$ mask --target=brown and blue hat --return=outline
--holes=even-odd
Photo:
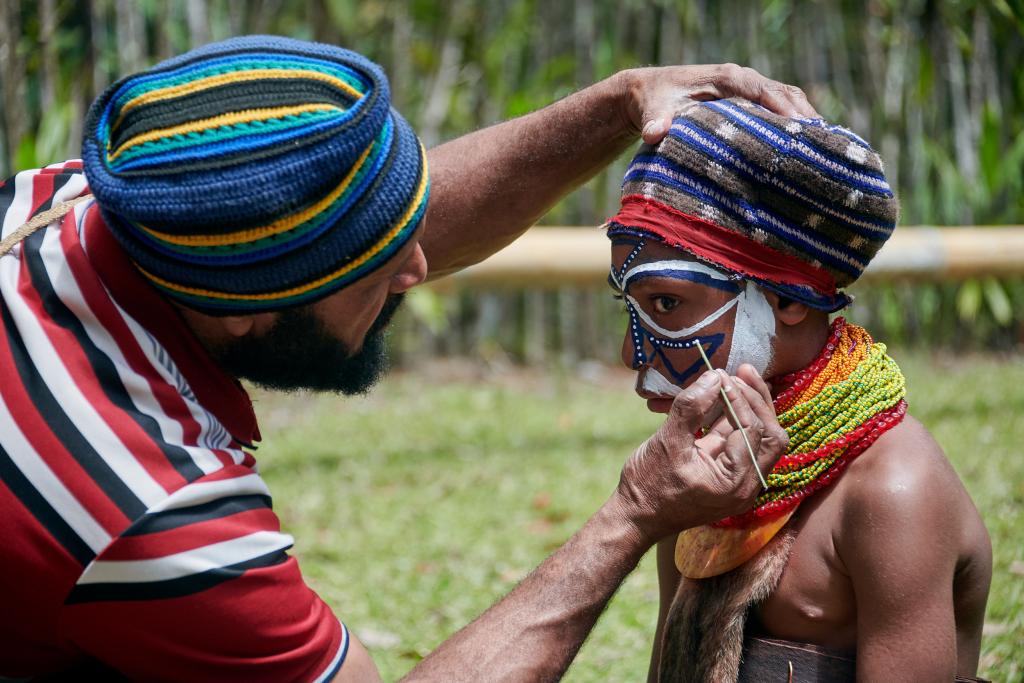
[[[629,165],[623,184],[620,212],[606,223],[609,236],[633,232],[650,234],[707,262],[751,279],[781,295],[831,313],[853,300],[841,290],[856,281],[895,228],[899,205],[885,177],[881,159],[866,141],[847,129],[818,119],[782,117],[746,100],[734,99],[694,103],[676,117],[665,139],[656,146],[642,146]]]

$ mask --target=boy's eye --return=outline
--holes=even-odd
[[[656,313],[667,313],[674,309],[679,303],[677,299],[665,296],[657,296],[659,297],[654,297],[652,302]]]

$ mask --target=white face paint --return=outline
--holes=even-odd
[[[760,288],[753,282],[747,280],[744,290],[739,296],[732,340],[725,372],[734,376],[742,364],[749,363],[756,369],[759,375],[764,376],[772,357],[772,344],[775,334],[775,318],[773,310]]]
[[[667,278],[674,271],[697,274],[718,281],[734,281],[731,277],[700,262],[684,260],[666,260],[642,264],[627,271],[620,280],[612,268],[612,279],[622,290],[624,296],[645,326],[652,332],[668,340],[681,339],[694,336],[734,307],[736,311],[731,343],[725,369],[730,374],[735,374],[743,363],[749,363],[763,376],[772,358],[772,344],[775,333],[775,315],[760,287],[747,280],[738,295],[695,324],[681,329],[671,330],[658,325],[627,291],[630,280],[643,273],[658,271],[666,272]],[[647,367],[642,388],[658,395],[675,396],[682,389],[651,367]]]
[[[680,387],[674,384],[668,379],[654,368],[649,366],[644,374],[642,386],[642,389],[656,395],[668,397],[673,397],[682,391]]]

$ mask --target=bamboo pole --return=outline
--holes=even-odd
[[[868,267],[863,281],[917,280],[922,281],[956,280],[984,276],[1024,276],[1024,226],[976,227],[900,227]],[[444,289],[456,287],[532,288],[591,287],[604,286],[609,266],[609,243],[598,229],[554,227],[535,229],[486,261],[437,282],[434,286]]]

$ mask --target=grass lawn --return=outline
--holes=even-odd
[[[385,680],[396,680],[439,643],[489,606],[575,531],[611,492],[624,458],[660,423],[632,393],[630,373],[592,367],[575,375],[517,370],[499,371],[440,365],[392,376],[368,398],[253,395],[265,438],[257,455],[285,529],[296,537],[295,552],[309,581],[371,650]],[[995,562],[980,674],[999,681],[1020,681],[1024,668],[1024,358],[930,356],[896,352],[909,380],[911,411],[927,425],[947,451],[985,519],[993,539]],[[621,588],[565,678],[569,681],[635,681],[644,679],[658,598],[652,552]]]

